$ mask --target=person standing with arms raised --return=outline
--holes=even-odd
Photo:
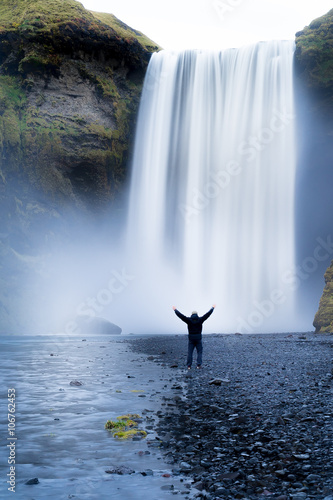
[[[193,311],[190,317],[187,317],[178,311],[174,305],[173,310],[178,317],[187,324],[188,328],[188,344],[187,367],[190,371],[192,364],[193,356],[193,352],[196,347],[197,353],[197,368],[200,369],[202,364],[202,354],[203,350],[202,339],[202,325],[205,320],[207,320],[214,310],[216,306],[215,303],[210,310],[203,316],[199,317],[197,312]]]

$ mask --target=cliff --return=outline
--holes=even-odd
[[[312,96],[313,100],[313,104],[322,115],[332,123],[333,121],[332,113],[333,103],[333,33],[332,29],[333,25],[333,8],[328,13],[313,21],[301,31],[296,34],[296,50],[295,55],[296,69],[299,77],[303,82]]]
[[[296,34],[296,43],[295,62],[297,93],[301,126],[299,132],[299,140],[301,147],[299,156],[300,170],[298,177],[298,223],[300,238],[304,251],[303,255],[299,255],[298,262],[305,262],[313,253],[318,244],[318,237],[325,241],[330,240],[333,231],[331,217],[333,206],[332,188],[333,182],[333,61],[333,8],[328,13],[313,21],[301,31]],[[327,269],[325,276],[326,286],[314,322],[316,332],[333,331],[332,315],[333,289],[331,285],[332,266]],[[305,304],[312,308],[322,290],[325,268],[329,263],[329,257],[323,262],[317,261],[318,272],[313,274],[303,285],[306,290],[306,295],[311,298],[312,304]]]
[[[315,316],[313,324],[316,330],[316,333],[323,332],[333,332],[333,260],[331,264],[327,270],[325,274],[325,287],[322,296],[320,300],[319,309]]]
[[[132,29],[112,15],[87,11],[80,3],[74,0],[2,0],[0,6],[0,206],[2,215],[0,225],[0,331],[8,333],[25,329],[30,321],[28,306],[25,305],[26,295],[34,293],[23,285],[28,275],[41,272],[40,254],[50,252],[61,237],[76,238],[71,232],[76,220],[85,213],[92,224],[117,201],[125,182],[143,79],[152,52],[159,50],[158,46],[139,32]]]
[[[88,12],[76,0],[17,1],[3,0],[0,9],[0,153],[1,183],[6,186],[14,180],[36,188],[39,193],[59,202],[73,201],[77,206],[93,204],[99,208],[115,196],[124,180],[125,170],[142,83],[151,52],[159,48],[112,16]]]

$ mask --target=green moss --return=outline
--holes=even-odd
[[[325,15],[315,20],[307,27],[302,31],[296,34],[296,61],[299,71],[305,73],[308,86],[319,89],[333,89],[333,8]]]
[[[105,24],[109,26],[113,29],[123,38],[128,41],[136,40],[147,49],[157,51],[162,49],[158,45],[147,37],[142,33],[138,31],[131,28],[116,17],[112,14],[95,12],[94,11],[90,13],[92,13],[95,18],[101,21]]]
[[[1,0],[0,9],[0,25],[4,27],[22,28],[37,27],[42,27],[46,24],[55,23],[62,21],[69,21],[78,17],[83,17],[92,20],[93,16],[78,1],[74,0]]]
[[[1,126],[3,138],[2,142],[7,144],[10,148],[18,148],[20,144],[20,122],[17,115],[13,114],[11,110],[7,110],[1,118]]]
[[[18,78],[11,76],[0,76],[0,109],[12,108],[17,109],[21,108],[26,102],[26,96],[21,86],[21,83]]]
[[[327,270],[325,274],[325,287],[322,296],[320,300],[318,312],[316,313],[315,318],[313,324],[316,329],[316,333],[333,332],[333,260],[330,266]]]
[[[138,414],[128,414],[124,415],[117,417],[117,419],[125,421],[127,420],[136,419],[141,419],[142,417]]]
[[[124,429],[126,426],[126,422],[122,421],[114,421],[108,420],[105,425],[105,429],[109,430],[116,431],[120,429]]]
[[[138,426],[138,423],[132,419],[141,419],[140,415],[136,414],[128,414],[117,417],[117,421],[108,420],[105,425],[105,429],[110,430],[115,438],[123,439],[127,439],[132,438],[136,436],[146,437],[147,433],[143,430],[135,429],[133,428]]]
[[[147,433],[145,431],[141,430],[137,430],[131,429],[133,430],[123,431],[119,431],[115,433],[114,432],[114,437],[118,438],[119,439],[127,439],[132,438],[135,436],[147,437]]]
[[[146,50],[155,51],[159,48],[156,44],[140,32],[134,30],[123,23],[111,14],[96,13],[86,10],[80,2],[74,0],[1,0],[0,9],[0,33],[6,31],[18,31],[22,33],[40,33],[47,32],[52,29],[54,35],[61,26],[68,33],[76,31],[79,27],[84,25],[96,34],[105,35],[108,31],[110,36],[115,36],[126,40],[130,43],[137,42]]]
[[[4,162],[9,169],[13,172],[18,170],[20,161],[22,156],[21,141],[22,125],[21,116],[26,102],[26,98],[20,86],[17,78],[6,76],[0,76],[0,169]]]

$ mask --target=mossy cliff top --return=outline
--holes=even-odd
[[[331,106],[333,106],[333,9],[326,14],[314,20],[300,32],[296,33],[296,50],[295,54],[296,68],[301,78],[310,89],[316,93],[326,96]]]
[[[325,287],[322,296],[320,300],[319,309],[315,316],[314,322],[313,324],[316,329],[316,333],[323,332],[333,332],[333,260],[331,264],[327,270],[325,274]]]
[[[0,38],[2,52],[5,48],[6,40],[13,41],[19,39],[31,40],[40,37],[50,41],[55,46],[60,45],[69,48],[80,45],[84,48],[88,46],[97,49],[102,47],[107,56],[111,51],[114,57],[115,53],[121,53],[122,57],[131,58],[132,62],[134,53],[138,53],[137,63],[142,58],[145,52],[152,52],[160,49],[157,45],[141,33],[131,28],[111,14],[96,13],[86,10],[77,0],[1,0],[0,11]]]

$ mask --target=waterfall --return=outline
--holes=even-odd
[[[294,227],[295,121],[293,91],[293,65],[294,41],[271,41],[240,48],[217,51],[188,51],[176,52],[162,51],[152,56],[145,79],[138,119],[132,170],[127,231],[129,255],[137,282],[136,302],[152,319],[152,311],[156,312],[156,321],[151,323],[156,332],[170,314],[168,308],[174,304],[187,315],[195,308],[203,314],[214,302],[217,306],[213,331],[224,332],[277,331],[290,330],[294,306],[294,291],[288,281],[288,274],[294,267]],[[172,317],[168,322],[174,329],[178,326]]]

